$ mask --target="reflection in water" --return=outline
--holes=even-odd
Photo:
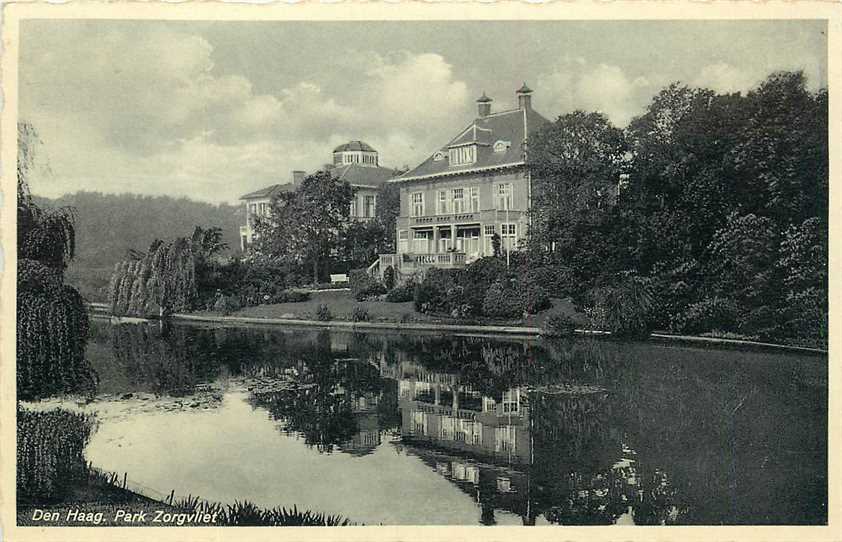
[[[239,454],[226,459],[213,449],[191,449],[192,461],[205,461],[209,469],[258,470],[235,480],[187,474],[179,482],[210,499],[252,498],[273,506],[291,501],[365,522],[434,524],[442,523],[599,525],[615,523],[656,524],[826,523],[826,437],[826,359],[777,354],[706,350],[587,340],[552,342],[459,337],[354,334],[320,331],[292,333],[266,329],[175,326],[163,334],[155,326],[96,323],[89,353],[102,379],[101,392],[121,396],[149,393],[183,403],[234,412],[245,433],[216,419],[175,413],[161,430],[201,432],[202,423],[220,446],[240,446]],[[138,415],[110,423],[106,412],[101,433],[108,435],[143,430],[145,438],[131,440],[139,458],[155,437],[155,426]],[[131,474],[140,480],[154,479],[166,457],[154,461],[133,460]],[[104,458],[116,444],[95,437],[94,452]],[[274,422],[274,437],[258,430],[263,418]],[[348,481],[348,487],[324,476],[329,471]],[[251,410],[233,408],[242,396]],[[211,389],[216,401],[197,401]],[[335,463],[336,451],[351,463]],[[364,488],[355,498],[346,492]],[[292,439],[304,447],[285,444]]]

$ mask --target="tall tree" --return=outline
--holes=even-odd
[[[17,311],[16,315],[17,335],[17,399],[36,399],[59,393],[92,391],[96,383],[96,375],[85,359],[84,355],[88,331],[88,318],[83,299],[75,289],[64,284],[64,270],[74,254],[75,244],[74,215],[72,209],[44,209],[33,203],[28,186],[28,177],[35,165],[35,149],[39,141],[33,126],[23,123],[18,126],[19,150],[17,171],[18,265]]]
[[[278,194],[271,203],[269,216],[256,222],[257,239],[252,249],[256,257],[296,264],[301,266],[310,265],[313,282],[318,282],[323,271],[321,265],[336,248],[343,228],[347,222],[354,190],[348,183],[336,180],[329,172],[321,171],[306,177],[295,191]]]

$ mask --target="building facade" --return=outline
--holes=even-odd
[[[528,225],[527,211],[531,203],[531,184],[526,162],[527,139],[549,121],[531,108],[532,91],[524,84],[516,93],[518,108],[492,113],[492,100],[484,94],[477,100],[477,117],[447,144],[437,150],[417,167],[390,181],[400,185],[400,212],[396,226],[396,254],[380,255],[380,271],[391,265],[403,275],[416,274],[432,267],[461,267],[479,258],[494,254],[495,237],[499,238],[501,252],[511,252],[525,236]]]
[[[364,220],[374,219],[378,194],[384,183],[394,176],[394,170],[380,166],[379,153],[369,145],[361,141],[350,141],[334,149],[331,163],[325,166],[338,181],[348,182],[354,189],[354,198],[350,205],[349,220]],[[274,184],[239,197],[245,206],[246,223],[240,227],[240,240],[241,250],[245,251],[255,238],[254,223],[256,218],[268,216],[272,199],[280,193],[294,191],[308,174],[304,171],[294,169],[290,183]]]

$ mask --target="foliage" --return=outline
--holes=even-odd
[[[396,227],[396,220],[400,213],[400,186],[396,183],[385,183],[381,188],[378,194],[375,212],[376,220],[382,229],[383,235],[381,248],[383,253],[394,253],[396,249],[395,239]],[[403,171],[395,170],[395,176],[398,176]]]
[[[349,271],[348,275],[351,288],[351,293],[354,299],[358,301],[363,301],[373,296],[380,295],[386,293],[386,289],[382,283],[368,273],[366,269],[357,269]]]
[[[689,305],[684,312],[676,317],[671,327],[677,331],[695,333],[705,332],[715,330],[735,329],[739,313],[737,304],[731,299],[715,297],[704,299]]]
[[[542,331],[543,334],[551,337],[572,337],[575,332],[576,326],[572,319],[568,315],[560,313],[556,313],[550,315],[545,322]]]
[[[241,306],[238,298],[233,296],[220,295],[215,302],[213,306],[214,311],[226,316],[231,314],[241,308]]]
[[[31,125],[21,123],[18,128],[19,134],[17,224],[18,248],[18,278],[16,316],[16,375],[18,399],[29,400],[38,399],[55,394],[78,392],[92,393],[96,385],[96,375],[84,357],[89,323],[84,301],[75,289],[64,284],[64,270],[75,249],[74,213],[69,210],[44,210],[35,204],[30,195],[26,177],[34,166],[34,147],[37,142],[37,135]]]
[[[269,216],[256,220],[255,229],[258,236],[252,248],[253,258],[266,258],[301,267],[310,266],[313,283],[318,283],[326,272],[322,265],[332,251],[338,247],[342,229],[346,226],[354,189],[346,182],[337,181],[328,171],[320,171],[305,178],[295,191],[279,193],[271,203]]]
[[[333,319],[333,317],[329,308],[327,304],[320,304],[317,308],[316,312],[316,316],[317,320],[322,321],[329,321]]]
[[[643,114],[633,120],[622,134],[600,115],[577,112],[559,118],[530,139],[529,162],[533,180],[532,226],[526,249],[536,264],[550,269],[528,273],[530,280],[555,293],[549,279],[551,268],[567,268],[568,293],[596,319],[607,318],[606,304],[594,305],[592,293],[610,283],[621,272],[649,278],[654,293],[653,326],[731,325],[720,331],[800,344],[826,345],[827,261],[819,237],[828,231],[828,90],[809,91],[801,72],[779,72],[745,94],[718,94],[712,90],[673,83],[655,95]],[[712,314],[724,307],[713,299],[732,300],[738,310],[734,319]],[[796,289],[787,287],[788,276],[800,284]]]
[[[197,301],[195,253],[191,240],[183,237],[169,242],[155,240],[140,260],[128,260],[116,265],[109,287],[109,298],[112,314],[147,316],[157,307],[160,316],[164,317],[175,312],[184,312],[192,309]]]
[[[386,296],[386,302],[399,303],[413,301],[414,297],[414,293],[417,286],[414,280],[408,279],[403,283],[395,287],[388,292]]]
[[[391,266],[387,266],[383,273],[383,283],[386,289],[390,291],[395,287],[395,269]]]
[[[503,283],[498,281],[491,285],[486,292],[482,306],[482,313],[487,316],[501,318],[516,318],[522,316],[524,309],[524,304],[519,291],[509,285]]]
[[[576,111],[559,117],[555,122],[543,126],[535,137],[530,139],[529,164],[533,186],[532,224],[530,228],[530,237],[534,243],[545,246],[552,250],[553,245],[564,237],[572,221],[592,221],[592,215],[600,213],[611,204],[621,170],[626,144],[623,132],[612,125],[604,114]]]
[[[541,311],[548,309],[552,306],[549,295],[543,287],[537,284],[527,283],[525,287],[523,285],[520,289],[521,301],[524,312],[531,314],[536,314]]]
[[[527,283],[536,285],[544,289],[551,297],[568,297],[575,289],[576,284],[574,275],[572,271],[569,267],[559,264],[549,264],[545,265],[529,265],[523,272]]]
[[[352,317],[352,321],[357,322],[366,322],[370,320],[370,317],[368,311],[365,307],[360,306],[356,306],[353,310]]]
[[[34,502],[41,504],[60,501],[74,486],[87,477],[87,467],[84,455],[84,450],[95,427],[94,419],[90,416],[59,409],[39,412],[17,407],[17,461],[16,465],[17,489],[17,499],[19,503]]]
[[[627,273],[614,277],[610,283],[593,289],[588,293],[589,301],[586,312],[590,318],[592,327],[598,330],[611,332],[613,336],[635,338],[645,338],[650,334],[652,326],[654,302],[651,284],[651,280]]]

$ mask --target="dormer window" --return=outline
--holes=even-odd
[[[499,153],[506,152],[511,146],[511,141],[498,140],[493,146],[493,150],[495,153]]]
[[[465,165],[474,163],[476,160],[476,145],[467,145],[449,149],[449,162],[451,166]]]
[[[445,158],[445,154],[441,151],[437,151],[433,156],[433,160],[436,161],[440,161],[444,159]]]

